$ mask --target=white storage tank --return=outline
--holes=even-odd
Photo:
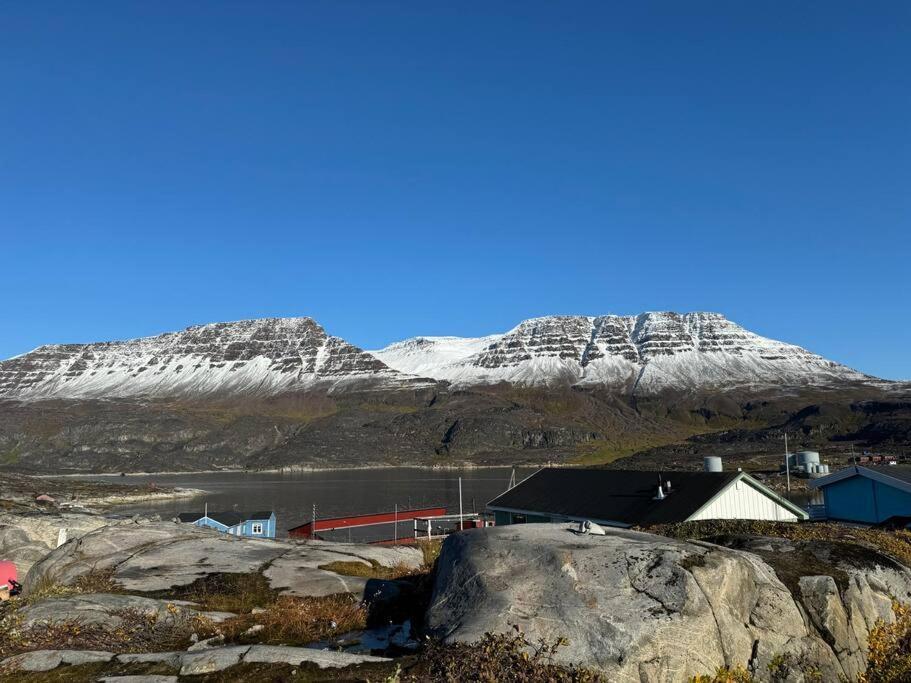
[[[815,465],[820,463],[820,457],[818,452],[812,451],[801,451],[797,453],[797,465]]]
[[[722,472],[723,470],[721,457],[715,456],[705,456],[704,459],[704,471],[709,472]]]

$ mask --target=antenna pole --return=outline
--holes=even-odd
[[[397,543],[397,525],[398,527],[397,515],[398,507],[396,502],[394,509],[394,543],[398,544]]]
[[[784,435],[785,443],[785,455],[786,477],[787,491],[789,495],[791,490],[790,486],[789,463],[789,458],[788,439],[786,431]]]

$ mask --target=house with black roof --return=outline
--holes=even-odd
[[[195,513],[179,513],[177,517],[178,521],[202,527],[210,528],[233,535],[257,538],[275,538],[276,530],[276,518],[273,511],[260,511],[245,515],[237,511],[217,512],[209,512],[207,506],[203,514]]]
[[[535,473],[488,503],[487,508],[494,513],[496,524],[590,521],[607,526],[628,527],[711,519],[753,519],[779,521],[796,521],[809,518],[807,512],[766,487],[745,472],[670,472],[569,468],[545,468]]]
[[[824,477],[809,481],[809,487],[822,490],[826,517],[838,520],[874,524],[905,518],[902,527],[911,519],[911,467],[903,465],[891,465],[871,466],[853,465]]]

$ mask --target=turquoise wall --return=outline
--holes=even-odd
[[[834,519],[871,523],[879,523],[895,515],[911,516],[911,494],[885,484],[860,476],[855,476],[827,486],[823,488],[827,516]]]
[[[276,530],[276,519],[274,514],[267,520],[246,520],[241,526],[241,535],[246,536],[264,538],[274,538]],[[263,534],[253,534],[253,524],[258,523],[263,525]]]

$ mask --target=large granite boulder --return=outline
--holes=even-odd
[[[341,543],[317,542],[288,542],[238,537],[189,525],[170,522],[144,522],[116,525],[100,528],[58,548],[35,564],[26,577],[25,591],[40,583],[72,584],[81,576],[100,570],[110,572],[112,580],[125,590],[133,592],[155,592],[188,585],[205,576],[218,573],[245,573],[262,571],[273,587],[283,592],[303,596],[363,591],[366,580],[325,570],[319,567],[336,562],[359,562],[369,567],[373,563],[389,567],[401,565],[416,569],[423,561],[422,553],[414,548],[397,548]]]
[[[559,651],[558,660],[601,670],[611,681],[678,681],[725,666],[747,666],[760,680],[770,676],[769,663],[776,662],[792,668],[792,678],[800,681],[801,671],[816,670],[824,680],[855,679],[865,666],[867,632],[877,619],[891,620],[890,600],[911,598],[911,571],[888,558],[871,551],[843,562],[830,552],[827,565],[800,544],[770,539],[753,539],[771,554],[788,554],[795,561],[778,565],[783,577],[756,552],[699,542],[686,542],[627,530],[609,530],[605,536],[580,535],[564,525],[517,525],[451,535],[444,544],[427,621],[430,632],[447,641],[475,642],[487,632],[509,632],[517,625],[530,640],[566,638],[570,643]],[[801,560],[806,560],[807,577],[800,577]]]

